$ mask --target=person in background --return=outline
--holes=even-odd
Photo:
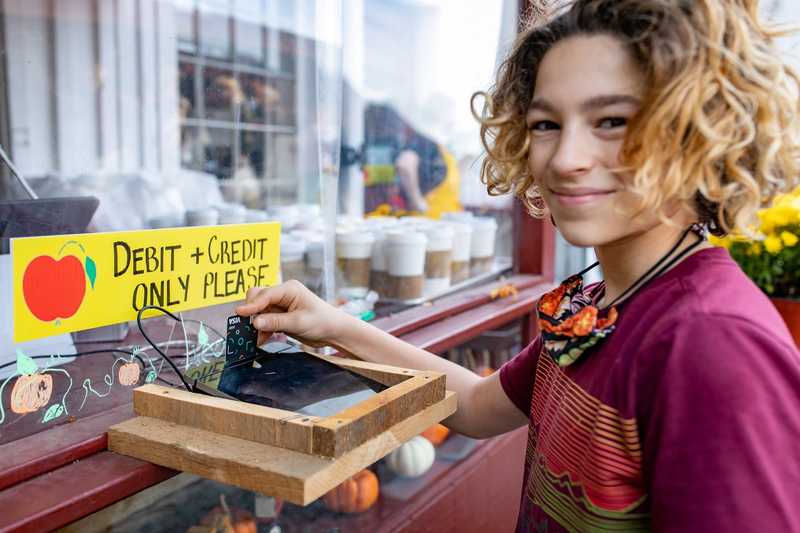
[[[777,194],[798,186],[798,77],[774,49],[775,32],[760,22],[756,0],[576,0],[559,13],[521,33],[478,115],[487,156],[481,174],[491,193],[516,192],[534,216],[550,216],[568,243],[594,248],[604,275],[601,283],[584,287],[581,271],[542,297],[537,306],[540,336],[494,374],[482,378],[440,357],[417,348],[331,307],[298,283],[251,289],[237,312],[253,318],[263,341],[273,332],[285,332],[313,346],[331,345],[369,361],[446,373],[448,389],[458,392],[458,411],[444,422],[452,430],[481,439],[527,425],[529,438],[517,530],[522,531],[798,532],[800,521],[800,354],[775,308],[723,249],[709,245],[706,235],[748,231],[757,210]]]
[[[365,169],[367,190],[365,194],[365,212],[371,212],[386,203],[394,210],[402,210],[420,213],[436,218],[445,212],[461,210],[459,199],[460,178],[457,164],[451,153],[442,146],[416,130],[390,105],[370,104],[365,111]]]

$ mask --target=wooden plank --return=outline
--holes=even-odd
[[[307,505],[362,469],[372,464],[420,432],[454,413],[457,406],[455,393],[448,391],[445,399],[423,410],[335,460],[325,458],[218,434],[149,417],[138,417],[109,428],[109,450],[164,466],[187,472],[287,500],[300,505]]]
[[[398,384],[422,372],[417,370],[403,368],[353,359],[346,358],[341,356],[328,356],[317,354],[312,354],[319,358],[345,368],[390,387]]]
[[[313,453],[329,457],[338,457],[381,433],[399,422],[408,418],[441,400],[445,397],[446,375],[434,372],[420,372],[415,376],[383,391],[372,397],[333,416],[327,417],[315,423],[313,427]]]
[[[318,356],[323,359],[364,374],[390,386],[372,397],[333,416],[324,418],[308,416],[290,411],[191,393],[187,391],[150,384],[137,388],[134,392],[134,409],[137,414],[206,430],[225,435],[327,457],[338,457],[445,397],[445,374],[412,370],[334,357]]]
[[[238,401],[192,393],[185,390],[148,384],[134,390],[133,398],[134,410],[138,415],[155,418],[259,443],[278,446],[306,453],[313,453],[312,426],[320,418],[302,415],[289,411]]]

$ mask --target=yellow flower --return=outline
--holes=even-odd
[[[766,251],[774,255],[780,252],[783,248],[783,244],[782,239],[775,235],[769,235],[764,241],[764,247]]]
[[[784,231],[779,235],[784,245],[788,247],[794,247],[798,242],[798,236],[788,231]]]
[[[712,245],[725,248],[730,249],[732,239],[729,236],[719,237],[712,235],[709,236],[709,241]]]
[[[755,255],[757,256],[761,254],[761,244],[758,242],[753,242],[750,246],[746,253],[748,254],[746,255]]]

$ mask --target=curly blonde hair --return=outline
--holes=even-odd
[[[628,188],[640,198],[637,213],[654,209],[664,221],[663,205],[676,200],[688,205],[717,236],[737,230],[747,233],[756,211],[779,193],[794,188],[798,182],[798,109],[800,102],[800,79],[792,68],[779,58],[772,41],[787,32],[767,27],[758,19],[758,0],[575,0],[560,14],[544,24],[532,25],[522,33],[499,71],[495,85],[489,91],[473,94],[472,109],[481,126],[481,139],[487,154],[480,173],[491,195],[515,192],[535,217],[546,213],[535,179],[528,171],[527,160],[530,143],[525,118],[533,93],[538,68],[547,51],[558,42],[573,35],[612,34],[624,42],[643,71],[647,84],[642,107],[629,125],[620,155],[622,170],[631,176]],[[475,111],[476,98],[484,97],[482,112]]]

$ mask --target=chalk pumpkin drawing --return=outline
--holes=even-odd
[[[0,383],[0,429],[6,418],[6,411],[2,401],[4,388],[14,381],[10,399],[10,411],[20,415],[25,415],[42,409],[51,399],[54,389],[53,373],[63,374],[69,382],[60,402],[51,404],[46,410],[41,420],[44,424],[68,414],[67,398],[73,390],[73,378],[67,370],[59,368],[40,369],[35,360],[17,349],[17,372]],[[110,394],[116,377],[120,385],[129,387],[137,384],[146,368],[140,367],[136,360],[136,356],[143,357],[144,351],[138,346],[133,346],[131,358],[116,358],[112,364],[109,373],[104,376],[102,381],[108,388],[104,391],[95,391],[90,378],[84,379],[82,386],[84,396],[77,410],[82,411],[89,397],[104,398]],[[187,362],[186,370],[194,364],[207,362],[206,357],[221,357],[224,353],[222,347],[224,337],[210,343],[206,329],[201,322],[194,350]],[[163,365],[163,359],[157,368],[150,359],[145,359],[148,369],[145,379],[145,383],[153,383],[157,378]],[[186,339],[188,351],[188,336],[185,327],[183,332]],[[49,356],[54,360],[62,356]]]
[[[133,386],[138,383],[140,376],[140,366],[136,363],[130,362],[122,365],[118,371],[118,379],[120,384],[124,386]]]
[[[30,375],[21,375],[17,379],[11,393],[10,406],[11,411],[18,414],[25,414],[35,412],[44,406],[49,402],[53,388],[53,377],[48,374],[37,374]]]
[[[59,256],[68,245],[75,245],[79,247],[84,256],[83,262],[75,255],[65,255],[59,259],[46,255],[37,256],[27,265],[23,275],[23,294],[27,307],[36,318],[44,322],[72,317],[80,308],[86,292],[87,278],[93,289],[97,278],[97,267],[95,261],[85,253],[84,247],[75,241],[69,241],[60,249]]]

